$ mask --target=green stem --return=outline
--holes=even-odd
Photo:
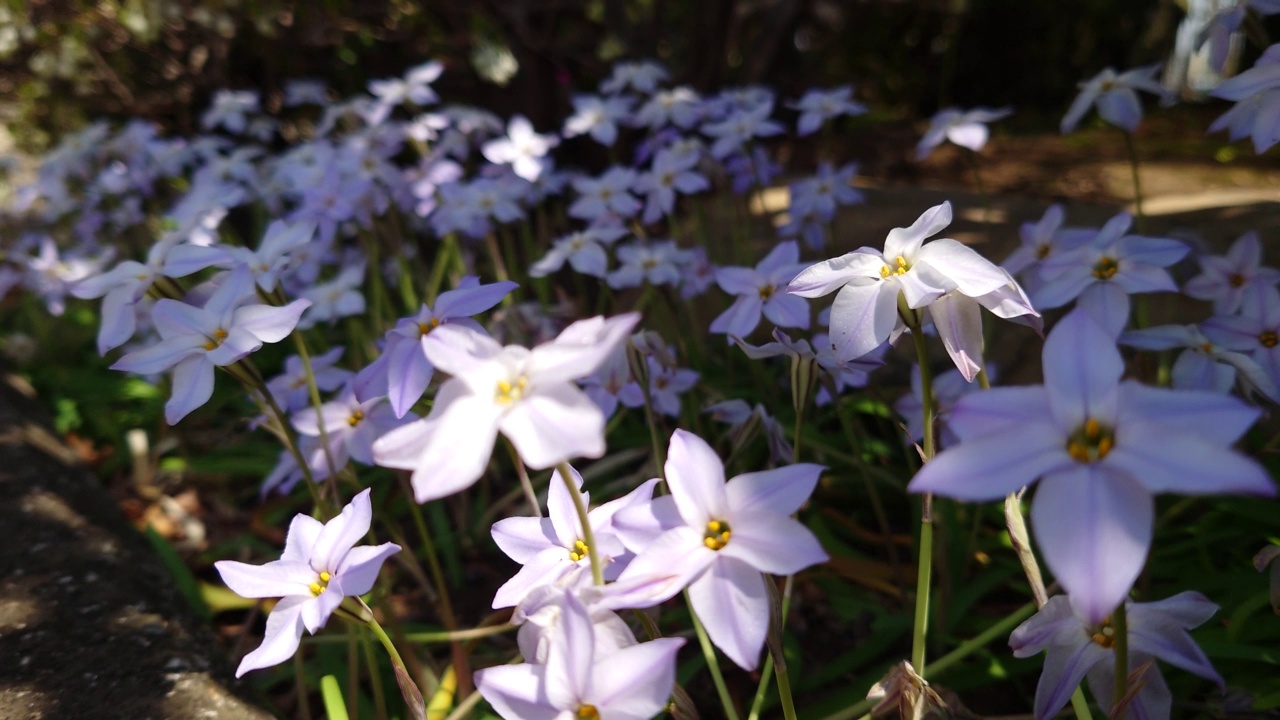
[[[604,586],[603,568],[599,556],[592,529],[589,520],[588,511],[580,491],[573,480],[573,474],[567,462],[558,463],[557,470],[571,497],[582,529],[583,541],[587,546],[594,586]]]
[[[1128,690],[1128,674],[1129,670],[1128,653],[1128,637],[1126,604],[1123,600],[1111,616],[1111,625],[1113,632],[1113,648],[1115,659],[1115,688],[1114,701],[1115,705],[1111,710],[1111,720],[1124,720],[1124,712],[1125,706],[1122,702]]]
[[[1076,716],[1077,720],[1092,720],[1092,716],[1082,688],[1078,686],[1075,690],[1071,698],[1071,703]]]
[[[420,507],[415,500],[408,503],[424,549],[428,566],[439,600],[438,610],[443,624],[450,632],[457,627],[449,597],[449,591],[435,545],[428,530]],[[406,497],[413,498],[413,491],[407,478],[407,472],[395,472]]]
[[[515,446],[504,435],[502,439],[508,450],[517,473],[523,493],[535,516],[541,518],[543,514],[526,468]]]
[[[382,682],[381,674],[378,670],[378,665],[374,648],[367,635],[361,632],[360,641],[370,673],[370,681],[375,707],[375,715],[378,720],[385,720],[388,716],[384,688]]]
[[[739,720],[739,716],[734,706],[718,664],[713,647],[705,629],[693,609],[687,588],[684,592],[686,603],[690,609],[690,616],[710,673],[720,699],[727,720]]]
[[[965,153],[968,156],[975,183],[976,188],[981,200],[983,207],[982,221],[985,225],[989,220],[990,214],[990,197],[987,193],[983,183],[977,158],[977,152],[970,150]]]
[[[921,524],[915,612],[913,626],[912,665],[921,677],[925,677],[926,643],[928,625],[933,546],[932,495],[926,493],[922,499]],[[911,333],[915,347],[920,370],[924,427],[923,450],[923,461],[927,463],[932,460],[936,452],[934,426],[934,416],[935,412],[932,383],[932,374],[918,311],[904,310],[902,313]]]
[[[1133,135],[1129,132],[1124,132],[1128,154],[1134,191],[1135,222],[1137,231],[1141,233],[1145,232],[1146,218],[1143,209],[1143,200],[1139,172],[1139,162]]]

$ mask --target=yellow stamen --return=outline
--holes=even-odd
[[[706,530],[704,534],[704,545],[709,549],[718,551],[727,545],[731,538],[731,530],[728,523],[717,520],[709,520],[706,526]]]
[[[1276,331],[1270,330],[1261,333],[1258,338],[1261,345],[1268,348],[1275,347],[1280,341],[1280,336]]]
[[[569,550],[569,557],[572,562],[578,562],[589,556],[589,548],[583,540],[576,540],[573,546]]]
[[[1237,288],[1242,287],[1245,283],[1245,279],[1243,275],[1239,273],[1234,273],[1229,276],[1228,281],[1231,286]]]
[[[311,583],[309,588],[313,596],[319,596],[323,592],[325,588],[318,583]]]
[[[1096,462],[1105,458],[1114,447],[1114,433],[1112,429],[1104,426],[1095,418],[1090,417],[1068,439],[1066,450],[1071,458],[1078,462],[1087,464]]]
[[[203,346],[206,351],[212,351],[221,345],[223,341],[228,337],[228,332],[220,328],[215,331],[214,336],[207,341]]]
[[[521,375],[514,383],[504,380],[498,382],[495,397],[497,403],[505,405],[521,399],[528,385],[528,379]]]
[[[576,715],[579,720],[600,720],[600,716],[599,712],[595,706],[589,704],[585,704],[577,708]]]
[[[1051,252],[1052,246],[1046,243],[1038,246],[1036,254],[1037,255],[1037,259],[1042,260],[1046,258]]]
[[[356,427],[366,417],[362,411],[356,410],[349,416],[348,421],[349,426]]]
[[[774,292],[774,286],[764,286],[759,288],[759,295],[762,300],[769,300]]]
[[[426,335],[432,330],[440,326],[440,319],[432,317],[429,321],[417,323],[421,335]]]
[[[1090,637],[1091,641],[1100,646],[1107,649],[1111,649],[1114,645],[1115,639],[1115,631],[1111,624],[1111,619],[1108,615],[1103,621],[1101,626],[1091,633]]]
[[[1104,256],[1095,263],[1092,273],[1094,277],[1100,280],[1109,280],[1113,278],[1118,270],[1118,262],[1113,258]]]

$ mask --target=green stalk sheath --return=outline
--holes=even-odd
[[[583,540],[587,546],[594,586],[604,586],[603,570],[594,538],[594,534],[589,521],[587,508],[581,493],[572,479],[573,475],[567,462],[562,462],[557,467],[558,472],[566,486],[573,501],[582,528]]]
[[[925,678],[926,642],[928,625],[933,546],[932,494],[925,494],[922,499],[920,542],[911,662],[917,673]],[[927,349],[918,314],[914,311],[903,312],[911,333],[917,354],[921,380],[924,428],[923,449],[923,462],[928,463],[936,453],[934,426],[934,416],[935,412],[932,383],[932,374],[928,360]]]
[[[1136,230],[1140,233],[1145,232],[1146,219],[1143,209],[1138,157],[1132,133],[1124,132],[1130,165],[1134,192],[1134,201]]]
[[[1122,703],[1128,690],[1128,676],[1129,670],[1127,616],[1126,605],[1123,600],[1111,616],[1111,626],[1113,633],[1115,664],[1115,688],[1114,701],[1117,705],[1111,709],[1111,720],[1124,720],[1124,707]]]
[[[690,616],[710,673],[720,699],[727,720],[740,720],[734,706],[718,664],[713,647],[703,625],[692,608],[692,604],[687,588],[684,593],[686,603],[690,610]]]

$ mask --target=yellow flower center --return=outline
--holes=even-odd
[[[1118,262],[1112,257],[1104,256],[1095,263],[1092,273],[1094,277],[1100,280],[1109,280],[1115,275],[1118,270]]]
[[[760,287],[758,292],[761,300],[768,301],[774,293],[776,289],[771,285]]]
[[[589,556],[589,549],[585,542],[579,539],[574,542],[573,546],[569,548],[569,557],[572,562],[577,562]]]
[[[498,382],[495,395],[495,402],[504,405],[510,404],[521,399],[528,385],[528,380],[523,376],[519,376],[513,383],[505,380]]]
[[[215,331],[214,336],[207,341],[203,346],[206,351],[212,351],[221,345],[224,340],[228,337],[228,332],[220,328]]]
[[[420,335],[426,335],[432,330],[440,326],[440,320],[434,317],[427,321],[418,323],[418,328],[420,332]]]
[[[904,275],[910,269],[905,258],[899,255],[896,259],[896,269],[884,264],[880,271],[882,278],[887,278],[891,275]]]
[[[600,713],[594,705],[584,704],[577,709],[576,716],[580,720],[600,720]]]
[[[1234,273],[1229,276],[1228,281],[1231,286],[1237,288],[1242,287],[1245,283],[1245,279],[1243,275],[1239,273]]]
[[[704,535],[704,544],[707,548],[718,551],[727,545],[731,537],[731,530],[728,523],[718,520],[712,520],[708,521]]]
[[[309,588],[313,596],[318,596],[326,590],[331,579],[331,574],[327,571],[319,573],[318,582],[314,582],[310,584]]]
[[[658,264],[657,260],[652,258],[648,258],[643,260],[641,264],[642,268],[649,270],[656,268]]]
[[[1114,434],[1111,429],[1103,426],[1094,418],[1088,418],[1080,429],[1071,435],[1067,444],[1067,453],[1076,461],[1082,463],[1091,463],[1096,462],[1106,457],[1114,445]]]
[[[1090,635],[1090,639],[1096,644],[1106,649],[1111,649],[1115,641],[1115,631],[1111,624],[1111,618],[1108,616],[1096,630]]]
[[[1052,248],[1051,244],[1045,243],[1038,245],[1036,253],[1037,259],[1042,260],[1050,255]]]
[[[347,421],[350,427],[355,427],[358,425],[364,420],[365,416],[363,412],[359,410],[355,410],[349,417]]]
[[[1261,345],[1268,348],[1275,347],[1280,341],[1280,337],[1275,330],[1269,330],[1261,333],[1258,338]]]

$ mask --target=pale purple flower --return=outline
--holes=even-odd
[[[773,341],[755,347],[736,337],[734,341],[751,359],[762,359],[787,355],[793,364],[799,361],[813,361],[824,374],[822,383],[815,397],[815,402],[820,406],[828,403],[832,397],[832,392],[838,394],[848,387],[864,387],[868,381],[870,373],[884,364],[883,356],[888,347],[887,342],[868,353],[853,360],[840,360],[831,346],[827,333],[814,334],[812,346],[807,339],[793,340],[779,329],[775,328],[772,334]]]
[[[975,152],[980,151],[986,144],[989,134],[987,124],[1006,117],[1012,113],[1012,108],[991,109],[987,108],[977,108],[967,111],[954,108],[947,108],[935,114],[927,131],[917,145],[916,152],[916,160],[922,160],[945,140]]]
[[[345,597],[364,595],[372,589],[384,560],[402,548],[393,543],[355,547],[369,532],[372,516],[369,488],[354,497],[339,515],[325,523],[306,515],[296,515],[290,525],[281,559],[258,566],[232,561],[219,561],[214,564],[227,587],[244,598],[281,598],[268,617],[263,645],[244,657],[235,674],[240,677],[250,670],[269,667],[285,661],[297,651],[304,626],[312,635],[323,627]]]
[[[1253,67],[1240,74],[1221,83],[1210,92],[1212,96],[1236,102],[1235,106],[1218,118],[1209,128],[1209,133],[1227,129],[1231,140],[1236,141],[1247,136],[1251,137],[1256,153],[1261,154],[1280,141],[1280,43],[1268,47]]]
[[[758,403],[753,407],[743,400],[735,399],[712,404],[704,408],[704,412],[717,421],[727,423],[731,447],[738,448],[751,440],[755,430],[760,430],[765,438],[771,462],[777,464],[790,463],[793,457],[793,448],[782,425],[772,416],[762,404]]]
[[[394,78],[370,81],[368,87],[371,94],[378,99],[375,108],[368,120],[370,125],[380,125],[392,109],[407,102],[419,107],[435,103],[439,98],[430,85],[443,73],[443,65],[437,61],[430,61],[408,70],[403,78]]]
[[[267,387],[274,401],[288,414],[309,404],[309,385],[306,367],[298,355],[290,355],[285,360],[285,372],[267,382]],[[336,390],[352,378],[353,372],[336,366],[345,349],[339,346],[319,355],[309,358],[314,382],[319,390],[327,392]]]
[[[1096,105],[1100,117],[1109,123],[1130,133],[1135,131],[1143,116],[1141,104],[1135,91],[1140,90],[1158,95],[1166,102],[1170,99],[1169,93],[1155,78],[1161,68],[1161,62],[1117,74],[1112,68],[1108,67],[1092,78],[1079,84],[1081,92],[1074,100],[1060,124],[1061,134],[1071,133],[1090,108]]]
[[[635,115],[634,122],[636,126],[649,128],[656,131],[670,124],[685,130],[693,127],[701,118],[701,99],[695,91],[685,86],[681,86],[668,90],[659,90],[649,100],[643,104]]]
[[[493,608],[498,609],[517,605],[536,587],[554,583],[575,568],[590,568],[590,560],[582,526],[562,475],[557,468],[550,481],[547,500],[548,517],[509,517],[492,525],[491,534],[498,547],[511,559],[523,566],[519,572],[500,587],[493,600]],[[656,480],[650,480],[624,497],[609,502],[589,511],[588,516],[605,580],[615,580],[633,556],[618,539],[612,527],[613,516],[621,509],[637,502],[649,502]],[[589,506],[590,495],[582,489],[583,479],[576,469],[570,468],[573,482],[580,489],[584,505]]]
[[[434,309],[424,303],[416,315],[401,319],[387,332],[384,350],[380,357],[360,372],[355,381],[356,394],[362,401],[386,394],[397,417],[402,417],[423,395],[434,374],[434,367],[426,355],[423,342],[433,330],[446,325],[461,325],[481,334],[486,332],[471,316],[491,309],[519,285],[510,281],[481,285],[475,277],[463,278],[457,288],[441,293],[436,300]]]
[[[1177,240],[1125,234],[1134,220],[1128,213],[1120,213],[1107,222],[1088,243],[1070,251],[1057,253],[1041,262],[1041,273],[1044,283],[1037,288],[1033,299],[1036,306],[1043,309],[1061,307],[1073,299],[1116,337],[1128,320],[1130,307],[1129,294],[1177,290],[1176,285],[1166,269],[1183,258],[1190,248]]]
[[[1182,291],[1188,296],[1213,303],[1214,312],[1218,314],[1232,314],[1239,310],[1246,292],[1255,291],[1264,286],[1274,287],[1280,280],[1280,271],[1270,267],[1262,266],[1262,250],[1258,235],[1254,230],[1242,235],[1231,245],[1224,256],[1206,255],[1199,258],[1201,273],[1187,281]]]
[[[641,208],[641,204],[631,193],[637,178],[636,172],[629,168],[613,166],[597,178],[584,177],[574,180],[572,184],[579,197],[569,206],[568,215],[590,222],[599,220],[611,215],[620,218],[628,218],[636,214]]]
[[[33,256],[19,256],[25,262],[27,271],[23,274],[23,285],[44,300],[47,309],[53,316],[61,316],[65,310],[65,298],[67,294],[74,294],[75,289],[87,280],[100,273],[103,265],[110,260],[113,253],[108,251],[96,257],[89,257],[82,251],[71,250],[61,253],[51,237],[43,234],[40,238],[37,254]]]
[[[1034,712],[1036,720],[1048,720],[1067,704],[1076,688],[1086,677],[1093,695],[1105,712],[1115,704],[1115,630],[1108,619],[1080,617],[1067,597],[1058,595],[1053,597],[1034,615],[1013,631],[1009,641],[1015,657],[1026,658],[1046,650],[1045,667],[1037,686]],[[1203,624],[1218,611],[1218,606],[1199,593],[1187,591],[1163,600],[1149,603],[1125,601],[1128,633],[1128,666],[1130,674],[1148,662],[1158,659],[1216,683],[1220,690],[1225,690],[1225,683],[1187,631]],[[1140,720],[1157,720],[1170,717],[1172,698],[1158,668],[1153,663],[1136,682],[1142,684],[1126,708],[1127,716]]]
[[[365,299],[360,289],[364,281],[366,267],[363,261],[344,266],[337,275],[326,281],[315,284],[302,290],[301,296],[312,304],[302,318],[299,327],[303,329],[308,329],[321,322],[333,322],[343,317],[358,315],[364,312],[366,305]]]
[[[388,467],[414,470],[411,479],[418,502],[443,497],[468,487],[483,475],[499,431],[513,443],[523,461],[532,469],[545,469],[575,457],[601,457],[605,450],[603,413],[572,381],[592,374],[628,335],[640,316],[633,313],[606,319],[599,317],[579,321],[566,328],[554,341],[533,348],[500,345],[491,338],[462,327],[445,326],[427,335],[422,346],[430,363],[453,376],[439,388],[429,417],[390,432],[373,444],[376,463]]]
[[[668,77],[667,71],[660,65],[653,61],[632,61],[628,62],[620,62],[615,65],[609,78],[603,81],[600,86],[600,91],[606,94],[616,94],[628,89],[644,94],[650,94],[656,91],[659,83]]]
[[[753,268],[735,267],[721,267],[716,270],[716,282],[725,293],[737,296],[733,304],[712,322],[709,332],[731,336],[746,337],[758,326],[762,314],[777,327],[809,328],[809,308],[804,299],[781,291],[806,266],[799,262],[799,247],[794,241],[786,241],[779,244]]]
[[[589,95],[580,95],[572,98],[574,113],[565,120],[563,131],[564,138],[569,138],[589,134],[594,141],[606,146],[613,146],[617,138],[617,124],[630,115],[633,98],[619,96],[603,98]]]
[[[494,666],[475,673],[476,688],[499,715],[506,720],[566,720],[570,718],[602,718],[622,720],[646,720],[659,714],[667,704],[675,682],[676,654],[685,641],[678,638],[661,638],[619,649],[608,654],[598,652],[592,617],[579,599],[570,592],[562,596],[557,621],[550,634],[545,665],[525,664]]]
[[[771,100],[747,109],[735,109],[725,119],[705,124],[701,132],[715,139],[710,150],[713,157],[722,160],[741,150],[754,138],[780,135],[784,130],[780,124],[769,119],[773,106]]]
[[[652,504],[631,506],[615,514],[614,525],[627,547],[638,553],[620,577],[619,582],[650,576],[676,576],[679,580],[666,584],[666,591],[650,599],[659,603],[687,584],[691,604],[713,643],[741,668],[754,670],[769,626],[769,606],[763,573],[790,575],[828,558],[811,531],[789,516],[801,507],[815,487],[823,466],[802,464],[740,475],[725,483],[723,464],[707,442],[683,430],[674,431],[664,471],[671,494],[653,499]]]
[[[248,115],[259,113],[259,96],[256,91],[248,90],[240,91],[220,90],[215,93],[212,104],[201,117],[201,127],[206,130],[212,130],[220,126],[234,134],[240,134],[246,129],[248,122]]]
[[[687,300],[700,295],[707,291],[714,280],[715,274],[715,266],[711,264],[703,247],[697,245],[681,254],[683,261],[679,264],[680,278],[680,295],[682,299]]]
[[[1277,399],[1277,389],[1272,379],[1251,356],[1226,348],[1213,341],[1216,331],[1211,324],[1207,330],[1191,323],[1190,325],[1165,325],[1127,331],[1118,338],[1120,344],[1152,351],[1182,350],[1170,369],[1171,386],[1176,389],[1201,390],[1222,393],[1229,393],[1239,377],[1245,393],[1258,392],[1273,400]],[[1226,334],[1227,345],[1236,345],[1236,339],[1233,334]]]
[[[949,447],[957,443],[957,437],[950,424],[950,414],[959,399],[970,393],[981,390],[980,386],[968,381],[955,368],[933,377],[932,391],[935,408],[934,415],[939,432],[938,448]],[[919,365],[913,365],[911,379],[911,390],[894,404],[894,410],[906,420],[908,438],[911,442],[920,443],[924,438],[923,391]],[[988,376],[994,373],[989,365]]]
[[[820,129],[827,121],[840,116],[852,116],[865,113],[867,109],[862,103],[852,100],[853,86],[845,85],[826,90],[812,89],[807,92],[797,101],[787,105],[801,112],[797,125],[797,135],[801,137],[809,135]]]
[[[1217,315],[1206,320],[1200,325],[1203,331],[1226,350],[1246,353],[1261,366],[1276,387],[1280,387],[1280,292],[1274,287],[1265,287],[1246,296],[1237,316]]]
[[[266,234],[256,251],[243,247],[218,245],[204,246],[186,244],[175,247],[170,251],[164,265],[164,273],[172,277],[181,277],[211,266],[216,266],[230,269],[242,265],[247,267],[259,287],[266,293],[274,290],[281,275],[290,267],[291,253],[310,243],[316,231],[316,223],[305,221],[290,224],[276,219],[268,225]]]
[[[618,348],[594,373],[582,379],[580,385],[589,398],[599,407],[607,419],[612,417],[616,411],[622,391],[632,382],[630,366],[627,357],[627,350],[625,345]]]
[[[655,154],[650,171],[640,175],[634,184],[634,190],[647,196],[641,221],[647,224],[655,223],[664,216],[670,216],[673,212],[677,193],[687,195],[706,190],[710,185],[705,176],[694,170],[701,158],[698,152],[684,152],[677,148],[664,148]]]
[[[681,254],[674,241],[651,241],[644,244],[637,242],[619,246],[616,253],[621,266],[608,274],[607,279],[608,286],[616,290],[639,286],[646,282],[653,285],[673,285],[681,281],[680,264]]]
[[[606,248],[628,233],[625,228],[617,226],[591,227],[580,231],[576,231],[555,240],[552,247],[545,256],[531,265],[529,271],[530,277],[544,277],[560,270],[567,261],[576,272],[604,279],[608,274],[608,256]]]
[[[1235,398],[1215,393],[1155,388],[1120,379],[1125,367],[1110,333],[1079,308],[1062,319],[1048,337],[1043,350],[1044,386],[998,388],[962,397],[952,410],[950,424],[960,443],[940,453],[920,470],[908,488],[913,492],[930,492],[963,500],[984,501],[1001,499],[1040,478],[1031,511],[1032,526],[1046,564],[1070,595],[1074,608],[1090,622],[1099,623],[1124,599],[1144,564],[1152,536],[1154,493],[1203,494],[1230,492],[1272,495],[1276,492],[1264,468],[1230,447],[1258,417],[1258,411]]]
[[[948,226],[952,218],[950,203],[945,202],[925,212],[910,228],[896,228],[887,235],[884,252],[867,247],[806,268],[788,286],[787,293],[813,298],[839,291],[832,307],[831,340],[838,359],[847,361],[865,355],[886,341],[894,339],[906,328],[898,311],[900,295],[909,309],[926,309],[955,364],[968,379],[974,378],[981,366],[981,305],[1003,319],[1028,316],[1038,324],[1039,316],[1010,275],[955,239],[941,238],[927,244],[923,241]]]
[[[1055,254],[1075,249],[1089,242],[1095,237],[1094,233],[1084,229],[1066,229],[1062,227],[1065,217],[1063,208],[1059,203],[1049,206],[1039,221],[1023,223],[1020,227],[1020,245],[1001,265],[1012,274],[1021,275],[1024,285],[1033,296],[1032,288],[1038,288],[1042,283],[1042,263]]]
[[[681,408],[681,395],[689,391],[697,382],[700,376],[698,372],[691,369],[678,367],[664,362],[654,355],[649,355],[646,359],[648,375],[648,397],[654,411],[672,417],[679,417]],[[632,408],[643,407],[645,403],[645,393],[638,381],[633,380],[618,392],[618,399],[625,405]]]
[[[546,154],[559,143],[559,139],[552,135],[541,135],[535,132],[529,120],[522,115],[515,115],[509,121],[507,128],[507,135],[487,142],[482,147],[482,153],[486,159],[495,164],[511,164],[516,175],[532,182],[538,178],[546,166]]]
[[[398,416],[394,414],[383,396],[361,402],[357,399],[353,389],[348,385],[337,399],[322,404],[318,410],[313,407],[302,408],[293,415],[291,423],[300,435],[328,440],[328,450],[321,444],[306,456],[315,480],[322,480],[341,471],[350,459],[365,465],[373,465],[372,446],[375,440],[393,429],[419,418],[413,414]],[[324,427],[323,437],[320,430],[321,420]]]
[[[124,355],[111,368],[146,375],[173,368],[173,393],[165,407],[166,420],[172,425],[206,402],[212,395],[215,366],[230,365],[260,348],[262,344],[278,342],[292,332],[310,301],[301,298],[283,307],[255,304],[241,306],[241,302],[252,293],[253,281],[246,268],[227,275],[201,308],[167,298],[156,301],[151,316],[161,338],[159,344]]]

